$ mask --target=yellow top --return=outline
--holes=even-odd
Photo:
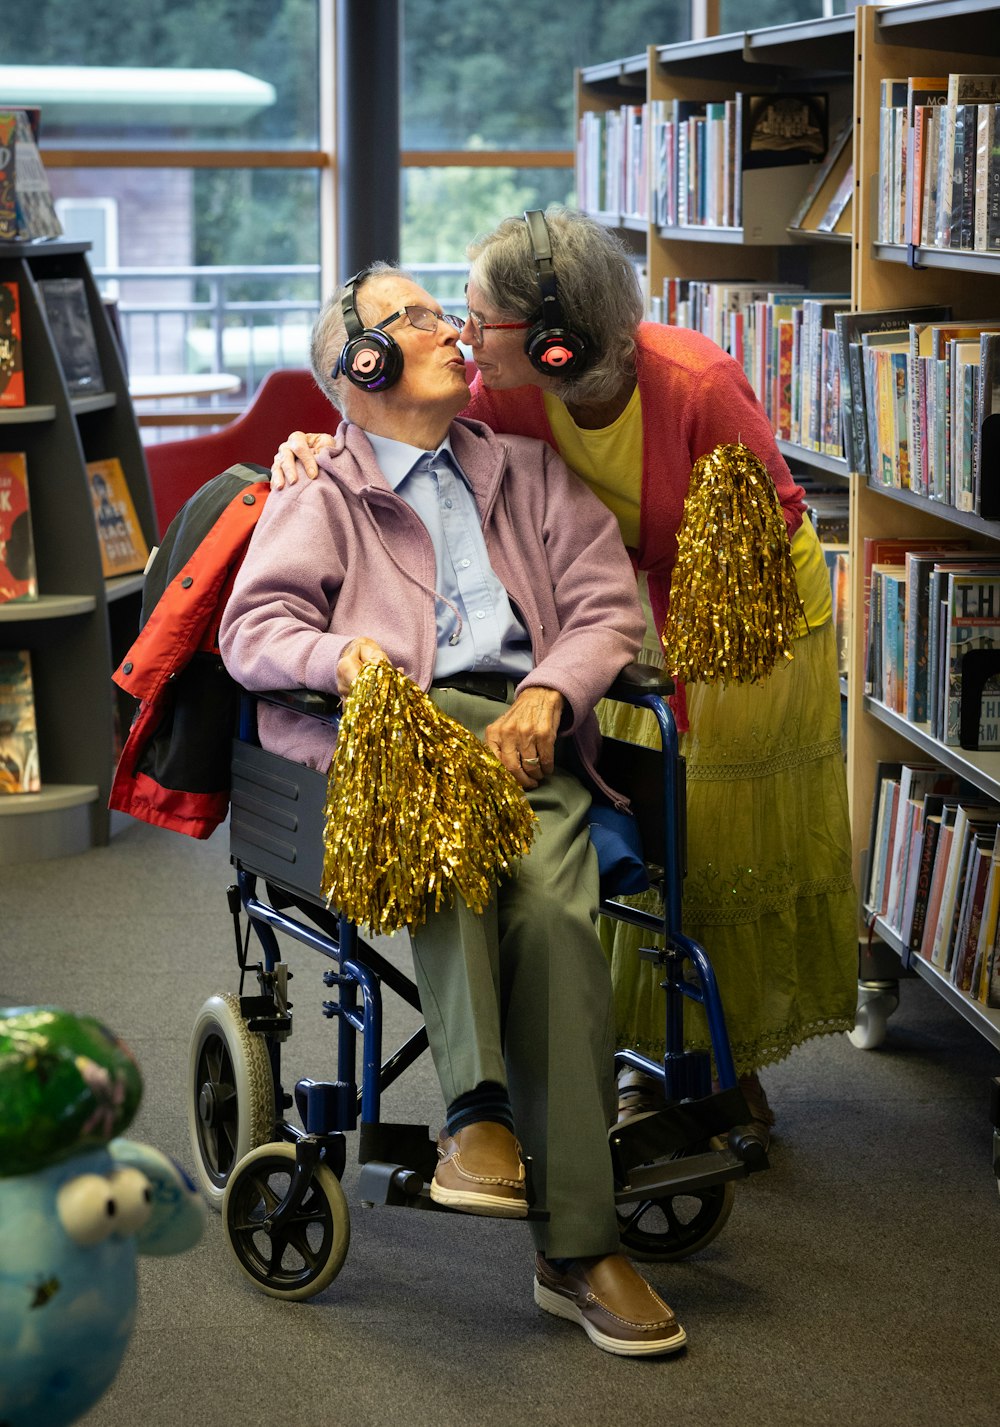
[[[586,483],[617,518],[625,545],[634,550],[639,547],[642,471],[642,418],[638,384],[623,412],[611,425],[596,430],[577,427],[565,405],[550,393],[543,393],[546,414],[562,459]],[[832,619],[832,599],[830,579],[818,536],[811,522],[805,517],[790,544],[798,591],[805,613],[795,634],[802,635]]]
[[[564,404],[550,393],[543,393],[545,409],[560,454],[568,467],[578,475],[612,512],[618,521],[625,545],[635,551],[639,545],[641,489],[643,461],[642,439],[643,435],[639,389],[637,384],[626,407],[611,425],[598,429],[578,428]]]

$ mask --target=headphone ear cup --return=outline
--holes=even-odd
[[[345,344],[341,354],[340,367],[352,385],[366,391],[385,391],[399,380],[403,367],[403,356],[401,348],[391,336],[376,329],[365,329],[359,336],[349,339]]]
[[[534,368],[545,375],[561,377],[568,377],[578,374],[586,364],[588,353],[587,343],[580,334],[558,327],[547,327],[540,321],[529,331],[525,344],[525,351]]]

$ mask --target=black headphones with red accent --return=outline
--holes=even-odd
[[[403,368],[403,351],[393,337],[379,328],[369,328],[364,325],[357,310],[355,294],[357,288],[368,274],[369,269],[363,269],[347,281],[342,302],[342,311],[346,332],[346,340],[331,375],[334,380],[342,373],[353,385],[364,391],[382,392],[394,385],[400,378]]]
[[[534,263],[541,297],[541,305],[526,339],[524,350],[535,369],[546,375],[564,378],[579,375],[587,366],[590,356],[590,343],[584,335],[569,328],[565,324],[559,299],[548,230],[542,210],[526,210],[524,216],[532,246]]]

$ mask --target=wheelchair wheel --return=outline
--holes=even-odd
[[[259,1288],[270,1295],[287,1300],[303,1300],[321,1291],[337,1276],[345,1260],[350,1242],[350,1217],[345,1195],[335,1174],[325,1165],[315,1166],[303,1203],[291,1220],[276,1228],[267,1221],[288,1190],[295,1164],[295,1145],[277,1142],[258,1147],[236,1166],[225,1192],[223,1210],[224,1230],[242,1271]]]
[[[240,1010],[239,997],[229,992],[208,997],[196,1019],[190,1046],[188,1117],[196,1177],[209,1204],[220,1211],[230,1173],[236,1164],[253,1149],[273,1139],[275,1112],[273,1077],[264,1037],[249,1030]]]
[[[640,1261],[668,1262],[686,1258],[709,1244],[720,1232],[728,1220],[735,1200],[735,1185],[731,1180],[691,1192],[638,1201],[622,1205],[617,1210],[621,1245],[629,1256]]]

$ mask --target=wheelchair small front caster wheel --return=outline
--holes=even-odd
[[[872,1050],[880,1046],[886,1038],[888,1017],[897,1009],[899,1003],[898,988],[895,982],[883,983],[859,983],[855,1028],[847,1034],[853,1046],[862,1050]]]
[[[325,1164],[314,1165],[304,1199],[286,1220],[273,1223],[272,1218],[291,1187],[296,1161],[295,1145],[277,1142],[257,1147],[233,1169],[224,1195],[223,1218],[226,1236],[244,1274],[266,1294],[288,1300],[304,1300],[325,1289],[341,1270],[351,1241],[348,1204],[338,1178]]]
[[[620,1241],[627,1254],[636,1260],[654,1262],[672,1262],[692,1255],[713,1241],[729,1219],[735,1198],[735,1186],[732,1180],[706,1186],[696,1191],[627,1203],[617,1208]]]
[[[266,1043],[262,1035],[250,1031],[241,1013],[239,998],[231,992],[210,996],[199,1012],[192,1034],[189,1062],[188,1117],[196,1178],[210,1206],[221,1211],[228,1178],[234,1166],[253,1149],[273,1139],[275,1115],[274,1085]]]

